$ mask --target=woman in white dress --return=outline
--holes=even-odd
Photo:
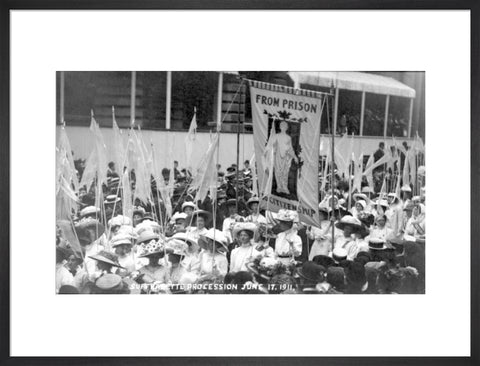
[[[208,231],[207,227],[210,223],[212,219],[212,214],[207,211],[201,210],[197,210],[187,217],[186,222],[191,224],[186,231],[189,236],[195,240],[197,240]]]
[[[208,230],[205,234],[200,236],[198,243],[202,250],[199,255],[200,269],[200,275],[207,275],[212,274],[224,276],[228,271],[228,261],[225,254],[228,252],[228,248],[227,239],[223,232],[212,228]]]
[[[320,227],[313,226],[307,231],[307,235],[309,239],[314,241],[310,250],[309,257],[309,261],[312,261],[315,256],[319,255],[323,255],[327,256],[331,253],[332,249],[332,224],[330,220],[328,220],[328,208],[319,206],[319,210],[320,222]],[[337,232],[338,235],[338,229]]]
[[[257,251],[252,243],[253,236],[257,226],[253,223],[237,223],[233,230],[233,234],[237,241],[239,245],[238,247],[232,250],[230,258],[230,268],[229,272],[247,271],[246,263],[247,264],[252,261],[257,256],[261,254],[261,252]]]
[[[393,230],[389,228],[386,224],[387,224],[387,219],[386,215],[379,215],[375,220],[375,224],[369,235],[366,239],[367,241],[371,239],[377,239],[381,240],[386,241],[393,237]]]

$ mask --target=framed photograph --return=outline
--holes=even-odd
[[[4,200],[1,263],[1,364],[83,363],[88,364],[257,364],[476,364],[478,360],[478,248],[472,243],[479,226],[475,221],[477,153],[475,118],[478,114],[478,7],[471,2],[441,4],[452,10],[429,9],[430,3],[379,4],[334,4],[241,2],[196,4],[159,2],[78,4],[44,2],[40,7],[14,1],[2,8],[1,100],[4,135],[2,189]]]

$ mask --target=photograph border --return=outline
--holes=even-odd
[[[480,237],[480,194],[477,188],[480,174],[480,143],[476,142],[480,135],[480,78],[479,74],[480,66],[479,52],[480,48],[480,4],[472,0],[468,1],[441,0],[411,1],[351,0],[323,1],[306,0],[293,2],[288,0],[274,1],[235,0],[227,2],[220,0],[208,0],[200,2],[178,0],[156,1],[151,0],[121,1],[66,1],[62,0],[20,1],[3,1],[0,6],[0,113],[2,132],[0,139],[0,155],[2,171],[0,178],[0,201],[2,209],[0,213],[1,230],[0,267],[0,365],[119,365],[226,365],[254,364],[263,365],[449,365],[474,365],[480,362],[479,312],[480,276],[480,249],[474,238]],[[49,9],[80,10],[152,9],[165,10],[208,10],[287,9],[292,11],[301,9],[398,10],[422,10],[470,9],[471,26],[471,166],[471,264],[471,352],[470,357],[290,357],[246,357],[242,358],[208,357],[84,357],[80,358],[68,357],[10,357],[10,250],[9,246],[10,240],[10,197],[5,193],[10,191],[10,16],[10,10],[31,10]]]

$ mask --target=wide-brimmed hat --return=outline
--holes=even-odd
[[[109,252],[103,250],[95,254],[88,257],[98,261],[103,262],[108,264],[119,268],[124,269],[124,267],[123,267],[119,264],[117,255],[113,253]]]
[[[118,203],[120,200],[121,202],[121,198],[116,195],[112,194],[113,195],[107,195],[105,201],[104,199],[104,204],[106,205]]]
[[[234,225],[232,232],[233,237],[235,238],[241,233],[239,232],[245,231],[250,233],[250,237],[253,238],[254,234],[257,229],[257,225],[255,223],[251,222],[239,222]]]
[[[354,230],[359,231],[363,229],[363,227],[360,221],[356,218],[352,216],[347,215],[347,216],[342,217],[340,221],[334,225],[343,231],[346,226],[351,226]]]
[[[107,293],[113,293],[111,292],[117,293],[123,290],[127,285],[122,281],[122,277],[116,274],[108,273],[98,278],[95,283],[96,288],[101,291],[105,291]]]
[[[99,217],[100,209],[94,206],[87,206],[80,211],[80,218],[82,218],[88,215],[98,215]]]
[[[177,212],[171,217],[171,221],[176,222],[178,220],[186,220],[186,219],[188,215],[186,213],[182,212]]]
[[[154,240],[156,241],[157,240],[160,238],[159,234],[149,230],[145,230],[141,232],[136,241],[136,244],[140,244]]]
[[[308,261],[304,263],[303,263],[302,267],[301,267],[297,269],[297,273],[302,277],[307,280],[316,282],[320,282],[323,280],[323,276],[326,271],[325,267],[316,263],[312,261]]]
[[[143,242],[140,246],[140,255],[137,257],[148,257],[154,255],[160,256],[164,256],[164,255],[172,252],[172,249],[166,246],[165,242],[161,239],[157,240],[151,239],[153,240]]]
[[[278,211],[276,219],[279,221],[291,222],[295,222],[298,218],[298,214],[296,211],[290,210],[286,210],[282,209]]]
[[[114,236],[111,240],[111,244],[112,248],[114,248],[120,245],[133,245],[133,237],[122,233],[123,234],[118,234]]]
[[[367,198],[366,194],[362,193],[355,193],[354,195],[353,193],[353,198],[358,202],[360,200],[368,201],[366,200],[368,200],[368,196]]]
[[[197,241],[193,236],[186,233],[180,232],[178,232],[174,234],[169,240],[174,239],[182,240],[182,241],[186,242],[189,246],[198,244],[197,243]]]
[[[194,211],[196,207],[196,206],[193,202],[189,201],[185,201],[182,205],[181,209],[182,211],[183,212],[186,207],[191,207]]]
[[[191,224],[196,217],[199,216],[203,217],[205,221],[205,225],[208,226],[212,221],[212,217],[213,219],[212,213],[209,212],[204,210],[198,210],[194,211],[186,217],[186,220],[187,224]]]
[[[151,212],[145,212],[144,216],[143,217],[143,221],[147,221],[148,220],[152,221],[156,221],[155,215]]]
[[[117,226],[127,225],[131,225],[132,223],[131,219],[129,217],[121,215],[117,215],[108,221],[108,226],[112,227]]]
[[[370,250],[384,250],[389,248],[386,245],[386,241],[378,238],[370,238],[368,244],[370,245],[368,245]]]
[[[213,240],[216,244],[220,244],[221,245],[228,251],[228,242],[227,238],[223,232],[212,228],[208,230],[205,234],[201,235],[201,237]],[[203,246],[202,241],[200,239],[198,243],[202,248]]]
[[[90,217],[85,217],[76,223],[74,227],[76,233],[80,244],[82,245],[86,245],[90,244],[99,238],[105,232],[105,228],[103,224],[97,220]]]
[[[258,197],[254,196],[255,197],[251,197],[247,202],[247,207],[250,208],[250,205],[253,203],[259,203],[260,201]]]
[[[179,239],[173,238],[166,242],[166,248],[169,249],[171,254],[179,255],[183,256],[186,255],[188,248],[188,244],[184,241]]]
[[[140,234],[145,231],[153,232],[157,231],[158,233],[160,229],[160,225],[155,221],[147,220],[145,220],[143,221],[135,227],[135,230],[138,235],[142,235]]]

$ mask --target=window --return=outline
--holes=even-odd
[[[166,86],[167,72],[137,72],[136,100],[137,99],[136,113],[142,113],[142,128],[147,129],[162,129],[166,128]]]
[[[218,72],[172,72],[172,94],[171,117],[171,129],[188,129],[196,106],[197,112],[196,117],[198,130],[210,130],[208,123],[216,120],[216,98],[218,83]]]
[[[360,126],[361,104],[362,94],[361,92],[342,89],[339,92],[338,110],[337,127],[337,133],[342,135],[346,133],[349,135],[355,134],[357,137],[360,133]]]
[[[384,95],[370,93],[366,93],[365,100],[364,122],[363,135],[366,136],[383,136],[384,128],[384,123],[386,103],[386,96]]]
[[[128,126],[130,123],[130,104],[131,72],[113,72],[65,72],[65,97],[64,106],[65,120],[67,124],[88,126],[90,122],[91,110],[93,110],[96,119],[99,124],[105,126],[111,126],[112,122],[112,106],[115,106],[115,111],[117,123],[121,126]],[[57,73],[57,79],[60,79],[60,73]]]
[[[387,126],[387,136],[406,137],[408,133],[409,110],[410,108],[410,99],[394,96],[390,96],[389,107],[389,112]]]

